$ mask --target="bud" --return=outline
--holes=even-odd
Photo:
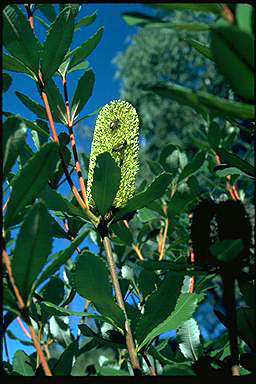
[[[93,185],[93,177],[98,155],[104,152],[109,152],[116,163],[121,169],[121,178],[119,188],[113,202],[113,207],[122,207],[135,194],[135,186],[136,176],[138,169],[138,151],[139,121],[137,113],[134,107],[126,101],[118,100],[114,100],[102,108],[97,118],[92,145],[90,157],[88,177],[87,188],[88,199],[89,205],[94,206],[91,190]]]

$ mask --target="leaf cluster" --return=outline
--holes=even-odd
[[[223,93],[189,85],[191,74],[189,68],[183,68],[186,78],[175,83],[161,74],[160,67],[169,73],[172,58],[178,59],[172,71],[184,60],[177,51],[168,52],[165,59],[166,65],[160,64],[155,77],[143,83],[144,102],[134,101],[142,115],[146,104],[149,112],[155,101],[167,100],[165,106],[172,109],[172,99],[179,108],[181,117],[186,114],[183,105],[189,106],[189,121],[194,115],[203,122],[203,129],[191,125],[193,144],[196,148],[192,156],[182,138],[175,144],[167,134],[157,146],[153,158],[147,157],[148,175],[142,170],[136,193],[122,208],[113,210],[112,206],[120,180],[120,168],[106,152],[98,156],[93,187],[97,213],[81,207],[76,199],[63,198],[60,188],[63,180],[63,160],[69,171],[72,166],[71,158],[70,137],[63,131],[59,136],[59,143],[50,140],[46,109],[24,94],[16,92],[17,97],[38,117],[34,122],[5,111],[3,126],[3,192],[6,203],[4,208],[3,255],[9,254],[3,273],[3,335],[18,340],[23,345],[32,344],[16,336],[8,328],[17,317],[33,327],[48,352],[47,363],[54,376],[132,376],[125,337],[126,329],[124,312],[117,304],[113,292],[109,266],[102,245],[102,228],[106,229],[111,242],[119,282],[132,334],[134,338],[142,375],[199,376],[231,375],[232,356],[227,330],[214,341],[204,341],[196,318],[196,312],[206,299],[215,277],[223,271],[217,267],[196,265],[188,259],[190,232],[189,216],[201,198],[228,199],[228,184],[237,186],[242,200],[250,201],[252,194],[252,181],[255,175],[253,166],[248,159],[246,142],[244,152],[235,153],[234,149],[238,135],[249,130],[254,111],[252,103],[252,29],[253,11],[249,4],[239,4],[232,9],[233,23],[224,20],[225,10],[218,4],[158,4],[152,6],[165,11],[200,11],[206,13],[205,22],[191,20],[188,12],[186,22],[159,14],[154,17],[127,12],[123,17],[129,24],[143,26],[155,40],[154,30],[176,44],[177,30],[207,31],[211,38],[209,45],[199,40],[186,40],[187,47],[191,45],[195,58],[200,56],[213,61],[238,99],[225,99]],[[9,72],[18,72],[35,80],[39,93],[45,92],[51,106],[54,121],[68,127],[82,111],[93,91],[95,76],[86,59],[99,43],[103,32],[102,28],[83,44],[71,50],[73,35],[96,20],[96,13],[78,20],[80,4],[66,4],[56,7],[51,4],[28,5],[35,20],[43,25],[47,33],[44,43],[40,42],[30,28],[25,15],[17,5],[9,5],[4,9],[3,28],[3,43],[7,53],[3,53],[3,69]],[[240,357],[241,374],[251,376],[255,371],[253,360],[255,353],[255,277],[252,272],[253,256],[250,248],[245,267],[236,274],[242,306],[237,310],[237,334]],[[3,375],[39,376],[46,374],[36,352],[29,355],[23,350],[17,350],[12,361],[3,361]],[[57,74],[65,83],[70,72],[82,70],[70,108],[71,114],[69,120],[64,99],[53,78]],[[228,262],[242,249],[239,238],[217,240],[212,248],[217,258]],[[231,318],[219,311],[214,312],[225,328],[230,328]],[[155,127],[147,134],[149,123],[143,122],[142,132],[146,139],[154,141]],[[85,301],[85,307],[78,311],[73,310],[72,305],[77,295]],[[74,316],[80,319],[78,337],[68,321]],[[53,254],[54,239],[66,239],[62,249]],[[14,84],[8,72],[4,78],[4,91]],[[94,242],[96,250],[92,251],[82,242],[86,239]],[[33,150],[26,131],[31,130],[36,150]],[[145,47],[150,48],[150,39],[141,33]],[[162,336],[171,331],[176,331],[176,338]],[[243,82],[237,80],[239,73],[243,73]],[[150,72],[155,64],[153,53]],[[202,174],[205,179],[203,187],[200,178]],[[22,306],[17,291],[23,300]],[[40,68],[42,78],[37,74]]]

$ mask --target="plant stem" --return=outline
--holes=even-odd
[[[70,176],[66,165],[65,162],[62,152],[59,150],[60,157],[62,166],[67,180],[71,189],[79,204],[87,216],[91,221],[94,225],[97,225],[99,220],[88,208],[85,203],[81,197]],[[40,69],[38,71],[38,77],[39,85],[41,92],[41,96],[43,100],[45,107],[46,112],[50,125],[52,132],[53,137],[55,142],[59,143],[58,135],[57,135],[55,127],[53,118],[46,93],[44,91],[44,83],[42,77],[42,75]]]
[[[118,305],[123,310],[125,318],[126,338],[126,343],[131,362],[135,377],[136,376],[141,376],[141,371],[133,338],[130,326],[123,299],[120,286],[117,275],[115,261],[114,262],[110,241],[106,234],[103,238],[103,242],[105,249],[108,263],[110,271],[115,292]]]
[[[83,177],[82,174],[77,152],[76,145],[75,137],[73,131],[72,122],[70,116],[70,109],[69,105],[67,87],[66,78],[63,78],[63,84],[65,100],[67,117],[68,119],[68,124],[71,142],[73,154],[75,162],[75,167],[77,174],[79,178],[82,194],[84,202],[85,202],[86,208],[89,208],[86,192],[85,182]]]
[[[146,354],[147,353],[141,352],[142,355],[148,367],[150,375],[153,376],[157,376],[156,371],[154,367],[151,363]]]
[[[226,309],[228,321],[228,329],[230,344],[230,348],[232,368],[231,367],[232,372],[232,376],[240,376],[239,357],[239,353],[237,337],[237,324],[236,317],[235,294],[235,278],[230,271],[224,271],[222,277],[224,289],[224,302]]]
[[[30,332],[33,343],[36,349],[46,376],[52,376],[51,370],[50,370],[46,360],[43,354],[40,344],[36,335],[30,319],[23,299],[21,296],[17,286],[16,285],[12,272],[11,264],[9,258],[9,257],[5,249],[3,249],[2,256],[3,256],[3,260],[7,270],[9,277],[11,283],[18,303],[18,305],[24,318],[28,325],[28,328]]]

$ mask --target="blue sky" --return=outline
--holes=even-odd
[[[104,31],[102,39],[93,53],[87,58],[96,76],[96,80],[92,95],[81,114],[79,118],[96,110],[100,107],[111,101],[120,97],[120,89],[121,85],[120,81],[113,78],[117,67],[111,62],[117,53],[126,49],[129,43],[128,37],[136,32],[136,28],[127,25],[121,17],[121,13],[127,11],[136,11],[151,14],[152,9],[141,4],[114,4],[99,3],[95,4],[83,4],[79,15],[78,20],[97,11],[97,17],[94,23],[75,32],[71,48],[74,48],[80,45],[89,38],[102,26],[104,26]],[[16,90],[28,96],[38,103],[43,104],[38,93],[34,81],[28,77],[14,72],[7,72],[11,75],[13,82],[8,92],[4,94],[3,101],[3,110],[21,115],[25,118],[34,121],[37,117],[22,104],[15,94]],[[34,351],[34,347],[29,347],[25,346],[18,341],[11,339],[7,336],[7,343],[10,360],[12,361],[15,352],[20,349],[29,354]],[[73,100],[72,99],[78,80],[84,72],[79,71],[69,75],[67,81],[69,100]],[[8,329],[21,339],[29,341],[25,336],[16,319]],[[45,29],[35,19],[35,33],[42,42],[45,37]],[[54,240],[53,253],[63,249],[70,243],[66,240]],[[92,140],[95,121],[97,115],[95,115],[84,122],[90,127],[91,133],[90,141]],[[77,296],[72,307],[73,310],[82,311],[82,302]],[[78,143],[78,145],[88,151],[90,147],[91,142],[85,143]],[[77,319],[71,318],[72,329],[76,331]],[[60,190],[64,195],[70,192],[66,185]],[[53,78],[57,81],[57,85],[61,88],[61,81],[55,77]],[[93,250],[93,243],[84,242],[83,245],[89,245]],[[59,133],[64,127],[58,124],[57,129]],[[28,143],[33,146],[31,139],[29,137]],[[19,5],[20,9],[24,10],[23,6]],[[6,355],[4,350],[4,359],[6,359]],[[40,12],[40,17],[45,19]],[[74,177],[74,182],[78,185]]]

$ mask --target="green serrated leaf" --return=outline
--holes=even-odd
[[[150,87],[144,87],[144,90],[150,90],[158,94],[158,95],[170,98],[176,100],[178,103],[190,106],[200,113],[211,114],[209,115],[244,119],[253,119],[255,110],[254,106],[249,104],[227,100],[223,98],[216,96],[210,94],[205,92],[200,91],[196,92],[188,88],[179,85],[173,84],[168,83],[168,85],[161,85]]]
[[[70,344],[68,346],[61,355],[58,360],[54,366],[53,372],[54,376],[68,376],[70,375],[73,364],[73,360],[78,354],[79,347],[78,343],[78,339],[76,339]]]
[[[76,31],[80,29],[82,27],[87,26],[91,24],[96,20],[97,12],[96,10],[94,13],[88,16],[86,16],[79,21],[79,22],[75,24],[75,28],[74,30]]]
[[[153,3],[152,6],[158,8],[162,9],[166,11],[171,11],[175,10],[182,11],[189,11],[208,12],[206,13],[211,12],[216,14],[221,15],[221,12],[222,8],[221,4],[207,3]]]
[[[96,164],[94,172],[94,181],[92,191],[92,195],[98,209],[101,215],[104,215],[110,208],[118,190],[120,182],[121,176],[121,172],[120,167],[118,167],[115,161],[112,157],[109,152],[105,152],[98,155]]]
[[[34,153],[31,148],[28,144],[26,144],[22,146],[19,152],[18,162],[19,166],[19,170],[24,167],[29,159],[34,155]],[[15,179],[14,177],[12,180],[12,184]]]
[[[13,4],[5,7],[3,11],[3,44],[9,52],[13,56],[22,62],[27,67],[36,75],[39,67],[39,58],[41,47],[40,43],[36,38],[25,17],[25,16],[17,6]]]
[[[158,175],[162,173],[164,171],[162,167],[158,162],[151,160],[147,160],[147,163],[152,173],[157,176]]]
[[[12,269],[15,282],[24,301],[26,302],[31,290],[34,281],[42,269],[46,262],[52,246],[52,238],[50,220],[50,218],[47,210],[43,203],[37,203],[32,208],[26,217],[17,238],[12,265]]]
[[[37,103],[27,96],[17,91],[15,91],[15,93],[16,95],[25,106],[34,113],[41,119],[47,120],[47,115],[45,111],[44,107]]]
[[[182,353],[185,357],[186,359],[190,359],[194,362],[198,360],[198,358],[202,355],[203,349],[202,351],[202,346],[200,340],[200,332],[199,328],[195,319],[192,318],[184,322],[182,326],[178,328],[176,336],[179,347]]]
[[[61,65],[60,65],[58,69],[58,73],[61,75],[62,79],[62,81],[65,80],[68,69],[69,64],[70,62],[70,58],[67,58],[69,59],[64,60]]]
[[[3,180],[5,180],[8,175],[18,156],[21,148],[25,145],[26,133],[26,128],[20,119],[14,117],[10,117],[6,119],[3,125]]]
[[[75,268],[72,272],[72,276],[76,289],[80,295],[92,301],[97,304],[108,303],[113,302],[112,289],[109,279],[109,274],[108,269],[106,263],[103,259],[98,256],[92,254],[87,251],[84,251],[79,255],[76,263]]]
[[[77,216],[83,218],[84,220],[88,220],[81,208],[75,206],[61,195],[48,186],[47,186],[40,192],[40,197],[45,204],[50,210],[59,211],[65,212],[72,216]]]
[[[236,19],[239,29],[252,35],[254,31],[253,30],[253,25],[252,27],[253,18],[252,20],[254,10],[252,5],[250,4],[237,4],[236,9]]]
[[[133,242],[133,239],[131,231],[127,228],[123,222],[119,222],[111,225],[111,229],[118,237],[124,244],[129,245],[131,246]]]
[[[153,340],[148,338],[152,331],[158,327],[171,313],[174,310],[177,299],[179,296],[181,288],[183,281],[183,276],[178,276],[171,273],[167,273],[165,279],[153,293],[149,297],[146,302],[145,307],[144,314],[140,316],[140,317],[137,323],[136,333],[136,337],[141,348],[142,347],[141,342],[144,346],[148,341]]]
[[[236,174],[242,176],[247,176],[247,174],[246,174],[239,169],[235,167],[230,167],[225,165],[224,164],[223,169],[218,169],[216,170],[216,174],[220,177],[225,177],[227,176]]]
[[[147,28],[158,28],[181,29],[199,31],[208,31],[210,26],[204,23],[171,23],[167,21],[163,21],[162,19],[155,17],[150,16],[139,12],[126,12],[122,14],[122,16],[126,23],[130,25],[140,25]]]
[[[207,58],[213,61],[214,60],[209,46],[198,41],[193,39],[185,39],[186,43],[187,42],[200,53]]]
[[[48,124],[44,121],[39,119],[34,122],[31,121],[26,119],[21,116],[17,115],[13,115],[10,117],[17,118],[21,123],[23,122],[27,129],[28,128],[29,128],[37,132],[40,138],[40,142],[46,142],[49,138],[49,129]]]
[[[56,16],[53,4],[49,4],[49,3],[47,4],[36,4],[37,8],[41,9],[40,10],[43,14],[51,23],[55,20]]]
[[[114,348],[119,348],[123,349],[125,347],[123,344],[115,343],[111,341],[99,336],[93,331],[85,324],[81,324],[80,326],[79,324],[79,329],[80,329],[82,334],[87,337],[91,337],[95,339],[96,340],[98,344],[109,347]]]
[[[239,169],[243,172],[252,177],[255,178],[255,170],[253,166],[249,163],[238,156],[225,150],[224,148],[220,148],[217,150],[217,154],[219,155],[222,162],[227,164],[232,167],[238,168]]]
[[[50,175],[52,174],[56,167],[59,155],[58,152],[58,144],[54,143],[48,143],[41,147],[40,151],[33,155],[27,162],[13,181],[13,189],[7,206],[7,210],[4,219],[5,228],[9,227],[19,212],[33,199],[34,199],[46,184]]]
[[[85,58],[89,56],[97,46],[101,39],[103,34],[104,28],[105,27],[100,27],[97,31],[93,36],[80,46],[76,48],[68,54],[68,58],[70,56],[72,57],[70,62],[69,69],[69,70],[76,65],[82,62]]]
[[[57,238],[66,239],[70,240],[70,237],[67,232],[64,231],[64,230],[56,220],[51,216],[52,233],[53,237]]]
[[[204,294],[188,293],[182,293],[179,297],[176,304],[175,308],[171,314],[162,322],[149,333],[147,335],[138,348],[140,349],[148,343],[155,337],[163,333],[176,329],[182,325],[186,320],[190,319],[196,308],[199,302],[204,298]]]
[[[158,212],[156,212],[151,209],[145,208],[143,208],[138,211],[138,217],[141,222],[145,223],[149,221],[155,220],[159,220],[161,218]]]
[[[156,273],[155,272],[144,269],[143,269],[140,274],[139,276],[138,283],[139,289],[143,296],[145,298],[155,290],[160,281]]]
[[[230,84],[233,89],[239,96],[248,101],[252,101],[254,98],[254,45],[253,38],[250,34],[238,29],[238,27],[222,20],[220,20],[213,28],[211,34],[211,50],[215,61],[226,79]]]
[[[43,297],[45,301],[48,301],[56,305],[58,305],[63,301],[65,293],[63,280],[56,276],[52,276],[50,279],[40,292],[40,295]]]
[[[93,88],[94,87],[95,77],[94,72],[91,70],[87,70],[82,76],[79,80],[78,83],[72,102],[71,120],[74,121],[77,116],[82,110],[90,97],[91,97]]]
[[[158,28],[173,29],[178,30],[197,31],[208,31],[210,30],[210,26],[208,24],[202,23],[195,23],[197,22],[191,23],[193,22],[188,23],[164,22],[156,23],[158,22],[152,22],[154,23],[149,23],[145,24],[145,28]]]
[[[74,269],[71,274],[74,286],[80,295],[93,302],[95,307],[99,312],[115,321],[118,326],[122,328],[124,327],[124,316],[122,311],[119,306],[115,303],[112,294],[112,287],[109,280],[109,273],[106,262],[101,258],[86,251],[84,251],[79,255]]]
[[[138,209],[140,209],[146,206],[149,206],[150,203],[159,198],[165,193],[167,188],[171,181],[172,175],[168,173],[163,173],[159,175],[145,191],[138,194],[128,201],[126,206],[120,209],[114,217],[114,221],[120,219],[128,213]]]
[[[208,141],[211,147],[215,150],[218,148],[220,142],[221,136],[221,129],[219,125],[214,121],[212,121],[209,126],[208,131]]]
[[[2,53],[2,61],[3,69],[10,71],[23,73],[27,75],[33,79],[34,80],[36,80],[36,75],[22,62],[17,58],[6,54],[4,53]]]
[[[144,25],[148,23],[152,23],[150,24],[161,22],[161,20],[162,19],[150,16],[149,16],[139,12],[124,12],[126,13],[122,13],[122,17],[127,24],[130,25]]]
[[[20,316],[20,310],[18,306],[16,297],[12,290],[8,286],[4,279],[3,281],[2,288],[3,288],[2,299],[3,307],[8,307],[8,310],[11,310],[12,315],[13,313],[14,318],[13,319],[10,315],[10,323],[15,318],[18,316]],[[4,324],[5,325],[1,327],[4,333],[8,326],[9,325],[7,319],[5,319]],[[7,325],[6,323],[7,321]]]
[[[40,147],[48,141],[50,135],[49,134],[49,127],[47,123],[45,121],[37,119],[35,123],[28,121],[29,123],[29,127],[33,127],[32,132],[32,137],[35,144],[38,150],[39,150]],[[25,119],[22,120],[27,124]]]
[[[47,266],[33,286],[33,291],[43,282],[51,276],[57,271],[58,271],[61,266],[66,263],[66,262],[73,254],[76,249],[85,238],[88,234],[88,230],[86,230],[74,240],[71,243],[65,250],[58,253],[53,261]]]
[[[15,352],[13,360],[13,371],[23,376],[35,376],[35,373],[33,369],[33,365],[31,360],[30,358],[24,351],[18,350],[19,351]]]
[[[45,91],[48,97],[50,107],[54,117],[55,121],[58,122],[68,125],[68,122],[66,114],[66,109],[64,101],[59,89],[56,85],[54,80],[53,79],[49,79],[46,86],[45,87]]]
[[[64,308],[56,305],[52,303],[44,301],[43,302],[42,300],[41,305],[44,309],[47,312],[53,316],[59,317],[64,316],[73,316],[84,317],[89,319],[93,319],[108,323],[108,324],[115,325],[115,323],[108,317],[100,315],[87,312],[85,312],[71,311]]]
[[[49,29],[48,33],[43,49],[41,61],[41,66],[43,77],[44,84],[52,77],[51,76],[55,74],[62,62],[72,41],[74,29],[74,16],[72,11],[70,7],[66,7],[59,15],[55,20]]]
[[[90,65],[88,61],[83,61],[85,62],[81,62],[80,64],[74,66],[70,69],[68,69],[67,73],[71,73],[75,71],[82,70],[88,70]]]
[[[183,169],[179,177],[179,182],[190,176],[199,170],[203,164],[205,159],[205,152],[203,151],[199,151],[195,156]]]
[[[165,145],[161,151],[159,160],[160,162],[160,163],[166,172],[172,172],[172,167],[169,166],[169,160],[167,164],[167,160],[171,154],[175,151],[178,153],[179,149],[178,147],[170,143],[166,145]]]

